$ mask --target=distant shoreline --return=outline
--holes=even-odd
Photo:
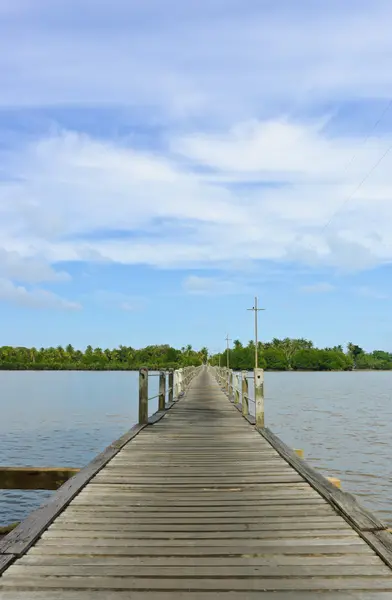
[[[139,367],[131,368],[112,368],[108,369],[94,368],[89,369],[87,368],[37,368],[39,369],[29,368],[2,369],[0,364],[0,372],[24,372],[28,371],[33,372],[109,372],[139,372]],[[330,373],[334,372],[347,373],[376,372],[392,372],[392,369],[349,369],[345,370],[341,369],[322,369],[318,370],[312,369],[264,369],[264,372],[273,373]],[[146,367],[151,371],[168,371],[168,367]],[[252,372],[253,368],[243,369],[234,369],[235,372],[241,372],[241,370]]]

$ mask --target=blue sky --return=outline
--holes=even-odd
[[[207,345],[214,352],[223,346],[226,334],[246,341],[252,337],[252,316],[246,311],[257,294],[266,311],[260,317],[261,338],[293,336],[312,338],[319,345],[355,342],[365,347],[392,350],[391,296],[392,216],[392,146],[391,3],[386,0],[330,0],[327,4],[314,0],[189,0],[180,4],[177,0],[102,0],[2,0],[0,10],[0,344],[45,346],[71,343],[76,347],[130,345],[137,347],[152,343]]]

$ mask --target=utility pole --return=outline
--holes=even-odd
[[[253,307],[246,310],[254,311],[254,319],[255,341],[255,367],[257,370],[258,366],[258,312],[265,310],[264,308],[258,308],[258,299],[259,298],[255,297],[255,302]]]
[[[258,308],[258,300],[256,296],[254,306],[250,309],[246,309],[249,310],[254,311],[255,323],[254,322],[255,332],[255,357],[254,380],[255,415],[256,425],[257,428],[264,428],[265,421],[264,410],[264,372],[262,368],[258,368],[258,312],[266,309]]]
[[[226,338],[225,338],[227,342],[227,351],[226,349],[227,357],[227,367],[229,370],[229,343],[231,340],[229,337],[228,333]]]

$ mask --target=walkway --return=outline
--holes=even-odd
[[[0,580],[0,600],[7,600],[215,600],[246,600],[250,599],[301,600],[317,597],[327,600],[358,598],[369,600],[392,599],[392,572],[332,506],[317,493],[239,413],[222,392],[206,369],[194,381],[185,398],[177,403],[159,422],[144,429],[117,454],[80,493],[27,553],[8,568]]]

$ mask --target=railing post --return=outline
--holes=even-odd
[[[168,389],[169,387],[168,394],[168,402],[171,403],[173,402],[174,394],[174,373],[173,369],[170,369],[168,379]]]
[[[177,397],[178,397],[182,394],[183,390],[183,378],[182,380],[183,374],[183,369],[178,369],[177,375],[178,377],[178,383],[177,387],[178,391]]]
[[[234,402],[235,404],[239,404],[240,398],[239,381],[239,377],[238,374],[235,374],[234,376],[235,380],[234,397]]]
[[[259,368],[254,368],[254,389],[255,409],[255,413],[256,427],[263,428],[265,423],[264,412],[264,373],[263,369]]]
[[[159,394],[158,409],[159,411],[163,411],[165,410],[166,400],[166,374],[164,371],[160,371],[159,378]]]
[[[247,371],[243,370],[241,374],[242,399],[242,415],[246,417],[249,413],[248,387]]]
[[[148,421],[148,369],[144,367],[139,370],[139,424],[146,424]]]

